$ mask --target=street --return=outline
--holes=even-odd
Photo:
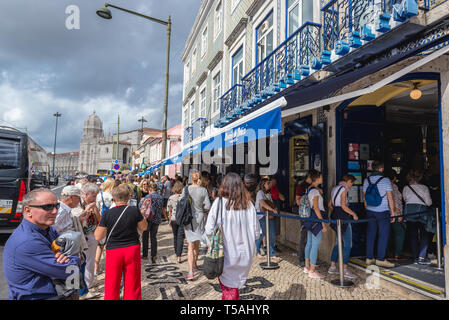
[[[7,234],[0,234],[0,266],[1,264],[0,273],[0,300],[8,300],[8,286],[4,277],[3,270],[3,252],[5,244],[9,237],[9,235]],[[57,187],[53,187],[51,188],[57,195],[59,199],[60,195],[63,187],[66,185],[66,181],[62,181]]]

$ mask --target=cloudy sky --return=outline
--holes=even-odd
[[[96,9],[104,5],[104,0],[0,0],[0,125],[11,125],[27,131],[35,141],[48,151],[53,151],[55,123],[54,113],[59,112],[63,115],[58,121],[57,153],[79,150],[79,145],[84,120],[95,110],[102,120],[105,134],[116,131],[117,114],[120,114],[120,131],[131,130],[140,127],[139,118],[145,116],[147,127],[162,129],[167,32],[166,26],[111,8],[113,18],[109,21],[96,16]],[[173,24],[171,41],[168,128],[181,122],[183,67],[181,59],[185,43],[200,7],[201,0],[111,0],[112,4],[145,14],[166,21],[171,14]],[[66,26],[67,21],[73,23],[73,11],[66,13],[66,8],[75,4],[79,9],[79,29],[69,30]]]

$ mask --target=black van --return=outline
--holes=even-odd
[[[29,174],[28,169],[29,164],[28,153],[28,138],[27,134],[12,128],[4,127],[0,127],[0,233],[12,233],[22,220],[23,208],[21,203],[24,196],[27,192],[29,187],[28,178]]]

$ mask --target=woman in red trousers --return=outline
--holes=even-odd
[[[119,300],[120,296],[120,288],[122,273],[124,278],[124,300],[141,300],[141,268],[139,235],[137,229],[143,231],[147,229],[147,222],[138,209],[134,206],[128,206],[127,204],[131,196],[130,188],[125,183],[116,187],[112,190],[112,198],[117,206],[104,212],[99,225],[95,231],[95,237],[98,242],[106,237],[105,291],[104,300]]]

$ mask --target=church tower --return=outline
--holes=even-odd
[[[80,144],[79,167],[79,171],[90,174],[96,174],[96,165],[98,161],[99,153],[99,142],[104,138],[104,134],[102,126],[102,122],[98,115],[96,115],[94,111],[84,122],[83,135]]]

